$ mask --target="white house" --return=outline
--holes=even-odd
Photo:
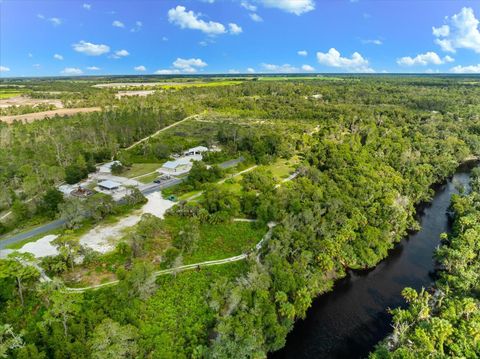
[[[98,185],[101,189],[110,191],[118,189],[121,185],[121,184],[114,181],[108,180],[104,180],[106,181],[99,182]]]
[[[207,147],[203,146],[196,146],[198,147],[191,148],[188,150],[184,152],[184,154],[185,156],[200,155],[205,152],[208,152],[209,150]]]
[[[98,167],[98,171],[101,173],[111,173],[111,167],[115,164],[117,164],[121,165],[121,162],[117,160],[116,160],[104,164]]]
[[[178,173],[178,174],[187,172],[191,169],[192,165],[190,159],[182,157],[177,159],[173,161],[168,161],[163,164],[160,170],[160,172],[165,173]]]

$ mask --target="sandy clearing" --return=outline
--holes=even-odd
[[[11,123],[15,121],[30,122],[43,119],[48,118],[54,117],[55,115],[64,116],[73,115],[79,113],[86,113],[98,111],[102,111],[100,107],[90,107],[88,108],[76,108],[60,109],[33,113],[21,115],[7,116],[0,116],[0,120],[7,123]]]
[[[152,86],[167,85],[171,83],[155,82],[144,82],[138,83],[134,82],[130,83],[124,82],[126,83],[111,83],[97,84],[92,86],[92,87],[99,88],[114,88],[133,87]]]
[[[23,253],[28,252],[34,254],[38,258],[49,256],[57,255],[58,253],[57,249],[50,243],[59,236],[57,235],[47,235],[34,242],[27,243],[23,247],[18,250]]]
[[[48,235],[41,238],[36,241],[25,244],[22,248],[18,249],[18,252],[25,253],[32,253],[36,258],[40,258],[48,256],[53,256],[58,254],[57,249],[50,243],[58,237],[58,235]],[[10,253],[15,250],[9,249],[5,249],[0,251],[0,258],[4,258]]]
[[[0,99],[0,108],[6,108],[16,106],[34,106],[40,104],[50,104],[54,105],[58,108],[64,108],[62,101],[58,99],[39,99],[31,98],[27,96],[16,96],[4,99]]]
[[[154,93],[156,91],[154,90],[141,90],[139,91],[120,91],[114,96],[118,99],[119,99],[126,96],[139,96],[144,97]]]
[[[98,226],[94,228],[80,238],[80,244],[88,247],[98,252],[105,253],[115,248],[115,243],[122,235],[125,229],[133,226],[139,222],[142,214],[149,213],[161,218],[163,218],[164,213],[176,203],[163,199],[160,192],[154,192],[146,197],[148,201],[138,212],[120,220],[114,224],[106,226]]]

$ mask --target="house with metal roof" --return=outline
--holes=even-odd
[[[173,161],[168,161],[163,164],[160,170],[161,172],[172,173],[183,173],[188,172],[191,168],[192,164],[190,160],[190,159],[182,157]]]
[[[118,189],[121,185],[121,184],[114,181],[108,180],[104,180],[106,181],[99,182],[98,185],[101,189],[110,191]]]

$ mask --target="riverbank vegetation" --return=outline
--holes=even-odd
[[[22,275],[10,261],[0,277],[0,322],[5,323],[0,343],[12,357],[97,357],[99,345],[96,340],[100,332],[109,349],[142,357],[188,357],[237,358],[260,357],[283,346],[295,320],[304,316],[313,298],[331,289],[334,280],[345,275],[345,268],[367,268],[375,266],[407,231],[418,226],[414,217],[416,204],[430,199],[433,193],[431,186],[449,177],[464,158],[480,155],[480,88],[468,84],[473,80],[461,77],[423,77],[343,76],[341,81],[327,77],[318,79],[289,78],[278,81],[249,81],[227,86],[191,87],[155,93],[146,97],[128,97],[112,102],[102,113],[78,115],[67,119],[54,119],[28,124],[0,125],[0,171],[3,209],[8,210],[15,199],[22,202],[64,178],[66,167],[72,164],[85,167],[112,158],[129,159],[131,163],[155,163],[184,148],[175,144],[216,144],[232,158],[243,156],[261,168],[244,174],[239,181],[225,181],[225,187],[210,185],[221,175],[199,164],[192,189],[206,190],[198,201],[176,205],[165,221],[178,231],[167,237],[154,233],[129,240],[129,264],[114,272],[120,280],[119,285],[81,294],[66,292],[59,281],[39,284],[36,276],[20,277],[24,292],[23,305],[18,294],[18,278]],[[175,248],[164,254],[165,263],[192,256],[192,261],[217,254],[239,254],[254,243],[269,221],[277,223],[270,238],[255,255],[242,262],[154,279],[152,273],[157,263],[149,249],[169,250],[161,238],[167,238]],[[124,148],[165,126],[194,113],[205,114],[197,121],[187,121],[128,150]],[[236,216],[255,219],[257,223],[227,233]],[[294,167],[299,174],[294,180],[275,186]],[[106,330],[105,321],[114,321],[115,333]],[[297,155],[290,166],[285,163]]]
[[[471,192],[464,195],[454,195],[452,199],[453,227],[451,234],[443,236],[441,247],[437,250],[436,257],[441,266],[440,277],[431,291],[423,289],[419,292],[406,287],[402,293],[408,304],[408,308],[397,308],[392,310],[393,318],[393,333],[370,355],[370,359],[397,358],[452,357],[459,358],[480,358],[480,167],[472,171]]]

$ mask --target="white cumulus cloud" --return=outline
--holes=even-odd
[[[413,58],[408,56],[397,59],[397,64],[404,66],[425,66],[431,64],[435,65],[439,65],[455,61],[452,57],[446,56],[442,59],[437,53],[429,51],[423,54],[419,54]]]
[[[230,74],[239,74],[240,72],[238,70],[234,69],[229,69],[228,72]]]
[[[190,73],[194,73],[198,71],[198,69],[206,67],[208,64],[199,58],[192,58],[188,59],[178,58],[172,63],[173,68],[169,69],[161,69],[156,71],[155,74],[171,74]]]
[[[135,24],[136,25],[129,30],[132,32],[136,32],[140,31],[143,26],[143,23],[140,21],[136,21]]]
[[[196,72],[198,68],[202,68],[207,66],[207,63],[202,60],[199,58],[195,59],[195,58],[186,59],[178,58],[173,62],[173,66],[183,72],[188,73],[192,73]]]
[[[250,13],[249,15],[252,20],[256,22],[262,22],[263,20],[263,18],[256,13]]]
[[[59,54],[54,54],[53,57],[54,59],[59,60],[63,60],[63,56]]]
[[[480,64],[476,64],[478,65],[461,66],[461,65],[451,68],[450,71],[454,73],[480,73]]]
[[[97,71],[101,69],[100,68],[95,66],[91,66],[87,67],[87,70],[93,71]]]
[[[114,27],[123,28],[125,27],[124,23],[118,20],[114,20],[112,23],[113,28]]]
[[[129,52],[127,50],[123,49],[121,50],[119,50],[115,52],[115,55],[122,57],[128,56],[129,54]]]
[[[248,2],[244,1],[243,1],[239,4],[247,10],[253,12],[257,11],[257,6],[254,5]]]
[[[299,69],[289,64],[277,65],[273,64],[263,63],[262,66],[265,70],[269,72],[284,73],[291,73],[298,72]]]
[[[56,17],[52,17],[48,18],[46,17],[42,14],[37,14],[37,18],[38,18],[45,21],[49,22],[54,26],[58,26],[62,24],[62,20],[60,18]]]
[[[246,71],[248,72],[246,73],[255,73],[255,69],[254,69],[250,67],[249,68],[248,67]]]
[[[209,21],[208,22],[200,19],[201,14],[197,14],[192,11],[186,11],[185,7],[180,5],[173,8],[168,11],[168,18],[169,22],[178,26],[183,29],[188,29],[199,30],[209,35],[215,35],[224,34],[226,31],[225,26],[219,22]]]
[[[56,17],[52,17],[47,20],[55,26],[61,25],[62,24],[62,20]]]
[[[229,28],[229,31],[230,33],[235,35],[239,34],[243,32],[243,29],[238,25],[234,23],[230,23],[228,24]]]
[[[310,66],[312,65],[305,64],[303,65],[301,66],[303,67],[301,67],[303,71],[312,72],[310,71],[315,71],[314,67]]]
[[[110,56],[115,59],[120,59],[120,58],[129,56],[130,54],[127,50],[123,49],[115,51],[113,55]]]
[[[365,39],[367,40],[362,40],[362,43],[367,44],[369,44],[378,45],[378,46],[383,44],[383,42],[381,40],[377,39]]]
[[[142,65],[141,65],[134,67],[134,70],[137,71],[142,72],[146,71],[146,67]]]
[[[0,66],[0,72],[9,72],[10,70],[10,68],[5,66]]]
[[[81,69],[72,67],[67,67],[62,70],[61,72],[62,74],[69,75],[81,75],[83,73]]]
[[[82,7],[87,10],[90,10],[91,8],[91,4],[85,3],[83,3]]]
[[[177,69],[160,69],[156,71],[155,70],[155,74],[165,75],[174,74],[180,74],[180,71]]]
[[[445,19],[446,24],[443,25],[437,28],[433,26],[432,33],[436,38],[435,42],[445,51],[450,52],[456,52],[456,49],[470,49],[480,54],[480,38],[479,21],[475,16],[473,9],[465,6],[459,13]]]
[[[296,15],[300,15],[307,12],[311,11],[315,9],[315,2],[312,0],[258,0],[262,5],[269,8],[274,8],[282,10],[286,12],[295,14]]]
[[[369,67],[369,62],[367,59],[363,58],[361,54],[355,51],[350,58],[346,57],[342,57],[340,53],[335,48],[331,48],[327,53],[317,52],[317,59],[320,64],[326,66],[338,68],[350,72],[364,72],[371,73],[376,71]]]
[[[91,56],[98,56],[109,52],[110,51],[110,47],[106,45],[102,44],[96,44],[88,42],[82,40],[82,41],[72,45],[75,51]]]
[[[308,54],[309,53],[305,50],[301,50],[296,53],[300,56],[307,56]]]

